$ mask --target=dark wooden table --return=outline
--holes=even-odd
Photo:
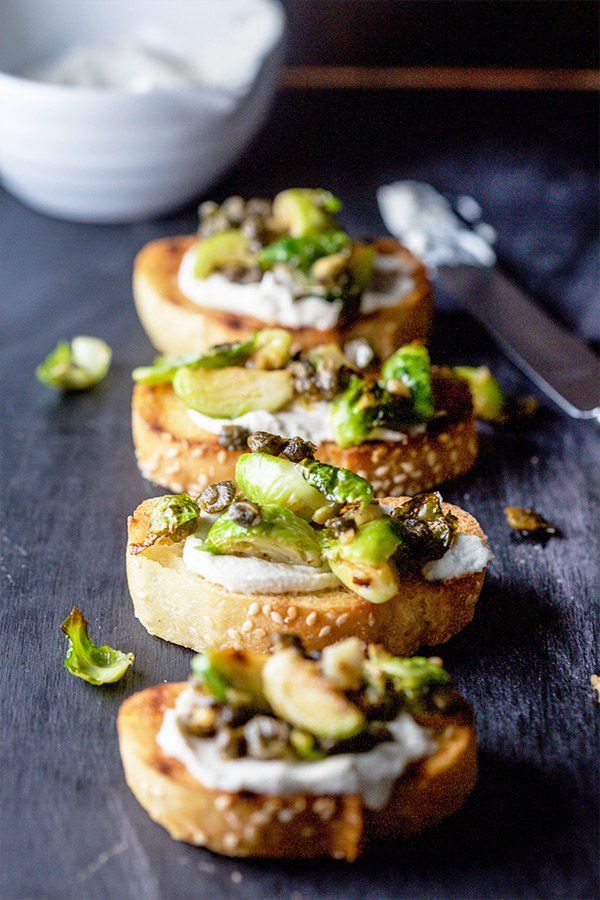
[[[496,553],[473,625],[442,649],[447,664],[475,708],[481,746],[481,775],[477,791],[459,815],[423,838],[380,850],[353,866],[328,862],[294,864],[228,860],[174,842],[147,818],[125,786],[116,745],[115,716],[120,702],[137,688],[186,676],[190,653],[149,636],[133,617],[124,571],[125,517],[148,491],[135,466],[129,425],[130,369],[153,355],[134,312],[129,283],[134,253],[150,238],[194,229],[193,209],[161,222],[120,227],[96,227],[64,223],[41,216],[3,197],[4,349],[2,487],[5,512],[0,563],[3,712],[1,897],[118,898],[251,897],[592,897],[597,889],[597,711],[589,676],[597,670],[598,434],[594,425],[570,421],[548,405],[532,426],[482,431],[481,459],[474,473],[446,487],[445,496],[477,514]],[[372,233],[381,228],[374,199],[375,186],[394,177],[422,177],[447,190],[475,192],[499,227],[503,256],[532,290],[582,333],[596,337],[593,240],[596,233],[595,105],[592,98],[581,96],[342,94],[295,94],[281,98],[261,138],[214,195],[271,193],[290,183],[326,185],[346,198],[346,222],[354,229]],[[89,393],[60,397],[35,382],[33,367],[59,339],[80,333],[103,336],[114,348],[114,363],[107,381]],[[116,686],[97,689],[71,677],[62,666],[65,642],[58,625],[74,603],[84,609],[94,638],[136,653],[135,668]],[[437,360],[490,364],[510,392],[532,390],[467,316],[450,308],[439,315],[433,346]],[[543,548],[513,543],[501,513],[505,504],[532,505],[557,522],[565,534]]]

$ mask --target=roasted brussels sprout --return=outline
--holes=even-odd
[[[304,519],[310,520],[316,510],[325,505],[327,501],[326,496],[304,479],[301,469],[288,460],[263,453],[242,454],[236,465],[236,480],[242,492],[247,498],[261,504],[276,504],[286,507]]]
[[[472,394],[474,412],[476,417],[489,421],[496,422],[503,421],[505,410],[505,398],[499,383],[487,367],[458,366],[452,369],[455,374],[467,381]]]
[[[200,522],[200,510],[198,505],[186,492],[176,495],[169,495],[158,498],[151,511],[148,533],[142,544],[130,546],[130,553],[136,554],[151,546],[161,538],[174,542],[182,541],[196,530]]]
[[[383,363],[381,374],[382,379],[392,393],[398,393],[403,397],[402,385],[410,397],[414,421],[427,421],[433,417],[435,413],[432,390],[431,369],[428,352],[425,346],[416,342],[401,347]]]
[[[268,370],[282,369],[290,359],[291,351],[291,333],[283,329],[264,329],[256,335],[254,349],[248,364],[252,368]]]
[[[507,523],[513,529],[518,532],[521,538],[537,540],[543,542],[554,536],[560,536],[561,532],[557,527],[534,510],[530,508],[514,507],[505,507],[504,512]]]
[[[111,362],[112,352],[108,344],[99,338],[83,336],[78,336],[69,341],[60,342],[57,346],[36,369],[36,377],[45,385],[67,391],[84,390],[96,385],[106,376]]]
[[[417,708],[428,704],[433,694],[440,689],[448,689],[451,684],[451,678],[439,663],[423,657],[402,658],[393,656],[386,651],[379,647],[370,646],[365,670],[372,672],[379,671],[391,678],[396,691],[404,695],[407,705],[412,708]]]
[[[216,554],[236,554],[260,558],[292,565],[306,565],[321,567],[322,561],[318,536],[308,523],[294,514],[291,510],[275,505],[262,506],[260,522],[253,524],[245,525],[232,520],[231,515],[241,503],[236,503],[216,520],[209,530],[203,549]],[[255,506],[249,502],[247,506]]]
[[[321,189],[314,189],[292,188],[279,193],[273,201],[273,228],[280,233],[288,233],[295,237],[302,237],[313,232],[319,232],[330,230],[333,225],[332,214],[338,213],[341,208],[341,201],[328,191]]]
[[[321,739],[338,740],[351,737],[361,732],[367,723],[361,710],[347,699],[342,692],[336,689],[320,671],[316,662],[304,658],[292,647],[278,652],[269,658],[263,670],[263,683],[265,694],[275,713],[291,724]]]
[[[293,389],[290,374],[286,369],[274,371],[253,370],[230,367],[218,370],[181,368],[177,370],[173,380],[173,388],[182,401],[190,408],[204,414],[216,418],[235,418],[254,410],[276,411],[287,405],[293,397]]]
[[[382,399],[382,391],[375,385],[370,385],[360,376],[352,375],[345,391],[334,399],[330,414],[330,419],[336,441],[341,447],[348,447],[357,445],[367,440],[379,415],[378,409]]]
[[[244,268],[252,266],[256,258],[250,251],[248,238],[241,230],[232,229],[205,238],[199,242],[194,270],[195,277],[203,280],[215,271],[227,266],[235,265]]]

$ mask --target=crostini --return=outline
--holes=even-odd
[[[469,513],[442,502],[438,493],[373,501],[373,486],[355,473],[313,459],[311,446],[294,441],[294,460],[262,452],[243,453],[236,464],[236,480],[207,486],[195,500],[185,493],[145,500],[128,520],[127,576],[136,616],[150,633],[196,650],[225,645],[268,652],[281,627],[300,638],[308,650],[318,649],[352,634],[366,641],[384,643],[393,653],[410,654],[420,646],[440,644],[471,622],[491,553],[479,524]]]
[[[170,490],[197,493],[208,483],[232,478],[236,464],[251,435],[264,432],[313,442],[316,458],[358,472],[372,482],[377,496],[413,495],[468,472],[477,459],[477,439],[471,395],[467,382],[447,368],[431,367],[426,347],[416,342],[403,346],[384,362],[377,375],[357,368],[336,345],[328,344],[291,355],[290,335],[279,329],[267,329],[246,341],[218,346],[194,357],[174,359],[160,358],[154,365],[134,369],[135,385],[132,404],[132,430],[138,464],[145,477]]]
[[[291,330],[294,348],[309,348],[326,341],[341,342],[361,337],[368,339],[380,357],[388,356],[399,344],[428,336],[432,312],[432,290],[423,264],[391,237],[368,243],[353,240],[334,219],[342,204],[327,191],[316,189],[288,189],[270,200],[230,197],[219,206],[209,201],[201,205],[198,235],[173,237],[151,242],[140,251],[134,263],[133,290],[139,317],[153,344],[162,352],[173,354],[197,353],[217,343],[243,340],[265,326],[279,325]]]
[[[307,658],[300,645],[282,638],[272,656],[230,650],[212,651],[193,659],[191,682],[158,685],[133,695],[123,703],[118,716],[119,745],[128,786],[149,815],[173,837],[229,856],[307,858],[326,856],[353,862],[371,842],[420,832],[459,810],[474,787],[477,773],[477,746],[471,710],[454,689],[439,660],[396,658],[381,648],[351,638],[326,648],[318,658]]]

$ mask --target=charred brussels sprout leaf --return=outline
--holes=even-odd
[[[320,567],[322,563],[319,540],[316,533],[309,524],[288,509],[275,505],[262,506],[260,520],[255,524],[245,525],[235,521],[231,517],[232,508],[216,520],[209,530],[203,549],[214,554],[227,554],[249,556],[292,565],[307,565]]]
[[[97,384],[107,375],[113,353],[107,343],[97,337],[79,336],[69,341],[60,342],[57,346],[36,369],[36,377],[47,386],[64,390],[85,390]]]
[[[408,562],[421,566],[428,561],[441,558],[450,547],[457,531],[457,519],[450,513],[444,513],[441,503],[441,495],[435,491],[418,495],[392,512],[393,519],[401,531],[402,540],[397,557],[397,563]]]
[[[431,370],[428,351],[422,344],[415,342],[401,347],[390,357],[383,364],[381,375],[389,390],[393,393],[403,393],[402,386],[409,391],[414,421],[427,421],[433,417],[435,413],[432,390]]]
[[[381,648],[372,646],[369,650],[369,658],[366,664],[367,671],[372,675],[382,673],[392,679],[396,691],[404,695],[408,706],[415,707],[426,706],[435,692],[441,689],[448,689],[452,683],[449,675],[441,666],[427,658],[422,657],[402,658],[393,656]]]
[[[247,341],[216,345],[204,353],[190,356],[177,358],[162,356],[157,357],[152,365],[140,367],[133,370],[132,377],[134,381],[148,385],[154,385],[172,382],[177,370],[184,367],[192,369],[201,368],[221,368],[240,365],[245,362],[255,349],[257,337],[256,336]]]
[[[320,462],[316,460],[304,460],[300,466],[300,472],[307,482],[317,489],[330,501],[342,504],[359,503],[361,509],[365,509],[373,500],[373,489],[368,481],[349,470]]]
[[[262,268],[267,269],[278,263],[284,263],[307,273],[315,261],[321,258],[342,252],[350,246],[350,238],[344,231],[330,231],[322,233],[313,233],[300,237],[285,236],[279,239],[260,252],[258,259]]]
[[[74,607],[66,620],[61,624],[61,628],[68,640],[68,645],[64,665],[70,673],[94,685],[113,683],[121,679],[134,660],[134,655],[116,650],[106,645],[98,646],[90,639],[87,629],[88,624],[80,610]]]
[[[198,504],[186,493],[165,496],[158,499],[152,509],[147,536],[141,544],[132,545],[129,551],[133,554],[138,553],[151,546],[160,538],[164,538],[172,542],[182,541],[196,530],[200,522],[200,510]]]

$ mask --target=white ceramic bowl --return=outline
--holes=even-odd
[[[233,163],[262,123],[275,91],[282,57],[284,15],[276,0],[3,0],[0,69],[1,115],[0,172],[4,185],[23,201],[48,214],[77,221],[98,222],[123,222],[147,219],[174,209],[198,195]],[[230,51],[237,54],[236,72],[240,82],[233,88],[192,85],[140,93],[111,88],[87,88],[50,84],[23,77],[23,73],[52,60],[72,46],[134,36],[149,29],[168,40],[171,47],[203,53],[203,47],[215,69]],[[250,42],[238,42],[238,52],[227,37],[244,22],[247,34],[249,25],[262,35],[255,52],[249,53]]]

